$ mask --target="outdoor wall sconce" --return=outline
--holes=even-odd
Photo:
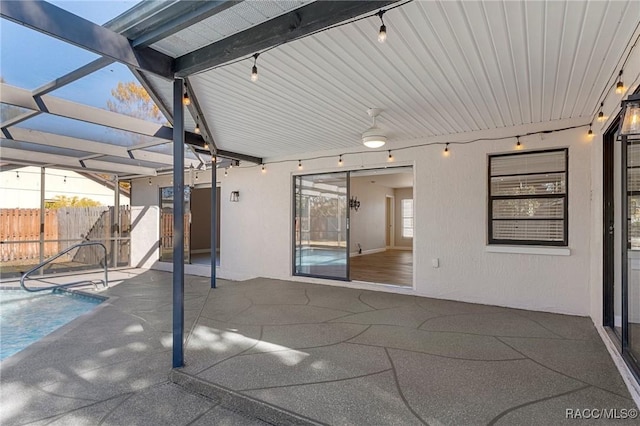
[[[620,130],[620,135],[626,136],[635,135],[640,135],[640,94],[635,94],[629,96],[626,100],[622,101],[622,120]]]
[[[238,202],[239,200],[239,191],[232,191],[230,194],[230,201],[233,202]]]
[[[357,200],[357,197],[351,197],[349,201],[349,205],[350,209],[356,210],[357,212],[360,207],[361,202]]]

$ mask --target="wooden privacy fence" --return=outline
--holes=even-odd
[[[171,254],[173,251],[173,239],[174,231],[173,220],[174,216],[170,209],[169,212],[162,211],[160,217],[160,240],[161,258],[164,260],[170,260]],[[190,226],[191,218],[190,214],[184,214],[184,236],[185,256],[188,256],[188,247],[190,247]]]
[[[114,207],[100,206],[96,207],[67,207],[56,209],[45,209],[44,257],[48,258],[70,246],[83,240],[102,241],[111,254],[113,244],[109,240],[112,236],[112,219]],[[0,262],[38,260],[39,256],[40,221],[40,209],[0,209],[0,245]],[[85,264],[98,264],[104,255],[95,246],[70,252],[67,260]],[[120,206],[120,223],[121,237],[125,238],[129,237],[131,215],[129,206]],[[124,262],[128,264],[130,245],[128,241],[122,241],[120,245],[118,264]],[[32,241],[22,243],[19,241]]]
[[[40,232],[40,209],[0,209],[0,241],[4,242],[0,245],[0,260],[4,262],[8,261],[28,259],[39,259],[40,245],[39,246]],[[54,240],[58,239],[58,219],[56,210],[45,210],[45,224],[44,228],[45,234],[45,240]],[[46,242],[44,246],[44,254],[46,258],[59,252],[58,242]],[[19,241],[30,241],[32,242],[14,243]],[[11,243],[3,243],[9,240]]]

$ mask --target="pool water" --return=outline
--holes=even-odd
[[[0,290],[0,361],[18,352],[86,312],[90,311],[100,303],[102,299],[74,294],[69,292],[62,291],[30,293],[20,290]]]

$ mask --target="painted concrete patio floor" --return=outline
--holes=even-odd
[[[112,298],[93,313],[76,321],[52,337],[1,363],[1,424],[262,424],[259,418],[275,424],[280,422],[243,409],[244,396],[248,406],[257,401],[302,422],[332,424],[382,425],[441,424],[569,424],[565,409],[636,408],[590,318],[584,318],[310,284],[263,279],[240,282],[219,281],[219,288],[210,292],[207,278],[187,276],[185,287],[186,366],[171,377],[182,386],[168,381],[171,359],[171,274],[147,270],[102,293]],[[236,396],[234,402],[201,390],[202,383]]]

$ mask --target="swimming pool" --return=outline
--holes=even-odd
[[[96,297],[86,296],[64,291],[30,293],[20,290],[0,290],[0,361],[18,352],[76,318],[80,315],[90,311],[104,300]]]

